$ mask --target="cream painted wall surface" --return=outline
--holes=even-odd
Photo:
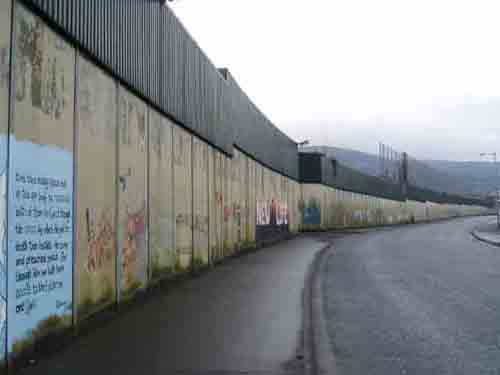
[[[216,152],[212,146],[208,146],[208,182],[209,226],[209,249],[210,261],[211,263],[217,259],[218,255],[218,246],[219,240],[217,231],[218,225],[218,212],[219,212],[216,188],[217,187],[216,178],[217,178],[215,169],[216,165]]]
[[[150,247],[150,254],[151,276],[154,281],[167,277],[174,273],[178,258],[175,248],[175,226],[173,172],[173,126],[171,122],[153,110],[149,110],[149,173]]]
[[[78,280],[76,291],[78,298],[78,319],[82,319],[116,301],[116,269],[117,245],[116,241],[117,227],[116,223],[117,193],[117,83],[87,60],[78,56],[78,85],[76,122],[77,156],[77,221],[76,225],[77,263],[75,279]]]
[[[248,159],[248,201],[247,203],[248,207],[246,229],[246,238],[248,242],[248,246],[252,247],[255,246],[256,237],[255,236],[256,227],[257,199],[257,185],[258,185],[256,173],[256,163],[253,159]]]
[[[209,195],[208,167],[209,169],[208,145],[204,142],[193,136],[193,196],[194,244],[194,259],[195,265],[200,266],[207,265],[209,262],[209,209],[208,203]]]
[[[217,151],[214,151],[214,172],[215,198],[214,204],[216,247],[216,251],[214,257],[216,261],[223,259],[224,255],[225,238],[224,217],[225,219],[224,205],[225,201],[224,194],[224,160],[225,156],[221,153]]]
[[[234,245],[232,231],[232,223],[233,217],[231,207],[232,209],[232,190],[231,175],[232,171],[231,164],[231,160],[224,156],[222,159],[222,189],[224,217],[223,228],[223,250],[224,256],[230,256],[234,251]]]
[[[327,186],[315,184],[301,184],[302,198],[301,209],[302,213],[301,230],[317,230],[364,227],[379,225],[385,225],[402,224],[470,215],[478,215],[485,211],[483,207],[439,204],[431,202],[424,203],[407,201],[403,202],[389,200],[382,198],[372,197],[361,194],[337,190]],[[319,216],[315,223],[311,222],[313,215]]]
[[[193,173],[192,162],[192,147],[193,139],[192,135],[175,125],[173,134],[174,156],[175,215],[176,225],[176,250],[179,258],[178,271],[186,269],[191,266],[193,251]]]
[[[119,91],[119,123],[118,144],[119,166],[118,170],[119,200],[118,233],[120,294],[122,299],[129,299],[139,290],[147,287],[149,261],[148,242],[147,181],[147,132],[148,110],[146,104],[120,86]]]

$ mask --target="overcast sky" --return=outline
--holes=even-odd
[[[480,152],[500,151],[500,1],[420,0],[409,1],[399,0],[308,0],[179,0],[170,4],[195,39],[217,67],[227,67],[256,105],[279,127],[297,141],[308,139],[314,144],[328,144],[376,153],[379,140],[420,158],[460,160],[478,160]]]

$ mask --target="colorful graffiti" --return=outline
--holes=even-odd
[[[148,266],[149,260],[147,228],[147,158],[147,106],[124,89],[119,88],[119,162],[119,205],[118,237],[119,245],[120,294],[123,299],[132,298],[137,291],[146,287],[148,276]]]
[[[78,165],[77,172],[77,265],[76,270],[77,274],[78,318],[80,320],[116,302],[116,256],[117,252],[116,223],[117,193],[116,189],[117,163],[117,106],[116,102],[117,92],[116,84],[101,70],[82,57],[78,55],[78,93],[79,97],[76,116],[77,148]],[[92,188],[87,188],[92,180]]]
[[[123,285],[126,290],[130,290],[137,286],[137,275],[140,271],[140,264],[139,249],[141,245],[145,240],[146,233],[145,216],[145,208],[142,208],[139,212],[127,214],[127,218],[126,231],[122,250],[123,254]]]
[[[87,239],[89,239],[88,250],[88,255],[86,265],[87,272],[92,273],[96,273],[105,268],[105,265],[111,263],[115,254],[114,252],[115,244],[115,234],[111,219],[111,213],[107,212],[102,212],[96,224],[95,213],[91,214],[91,210],[87,208],[86,213]]]
[[[289,224],[289,215],[288,206],[287,202],[272,198],[270,202],[264,201],[257,201],[257,226],[265,226],[269,225],[274,226],[284,226]]]

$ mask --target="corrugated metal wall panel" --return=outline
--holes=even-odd
[[[246,152],[271,168],[294,178],[298,178],[298,159],[296,144],[273,125],[248,98],[228,74],[229,84],[191,37],[171,10],[158,0],[24,0],[62,29],[97,60],[152,103],[198,135],[229,154],[233,152],[232,145],[236,144]]]

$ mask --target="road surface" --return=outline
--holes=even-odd
[[[324,312],[332,350],[335,355],[338,375],[445,374],[459,375],[500,374],[500,248],[476,240],[468,233],[476,226],[492,218],[473,218],[441,222],[428,225],[416,225],[338,238],[321,274]]]

